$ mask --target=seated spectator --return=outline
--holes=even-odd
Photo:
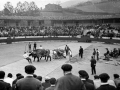
[[[93,84],[87,81],[86,79],[87,75],[85,70],[81,70],[78,72],[81,79],[85,85],[86,89],[87,90],[94,90],[95,89]]]
[[[115,90],[117,89],[113,86],[108,84],[109,76],[107,73],[103,73],[99,75],[101,82],[101,86],[96,89],[97,90]]]
[[[12,88],[13,78],[12,79],[13,75],[10,73],[8,73],[7,78],[6,78],[3,80],[11,85]]]
[[[101,82],[98,75],[95,75],[94,77],[94,81],[93,79],[95,89],[97,89],[99,86],[100,88]]]
[[[37,76],[37,79],[42,82],[42,76]]]
[[[11,90],[11,87],[9,83],[7,83],[4,81],[5,73],[4,71],[0,71],[0,90]]]
[[[46,76],[45,78],[45,82],[42,83],[43,89],[44,90],[49,87],[50,87],[50,77]]]
[[[119,83],[120,83],[120,79],[118,74],[113,74],[114,78],[114,81],[117,88]]]
[[[54,90],[55,88],[56,83],[56,79],[55,78],[51,78],[50,81],[51,86],[45,89],[46,90]]]

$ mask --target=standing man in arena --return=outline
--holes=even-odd
[[[79,57],[83,58],[83,50],[82,46],[80,46],[79,53]]]
[[[35,41],[34,43],[33,50],[36,50],[37,45]]]
[[[90,59],[91,65],[91,69],[92,75],[95,74],[96,74],[96,67],[95,69],[96,65],[96,61],[94,57],[92,55],[91,57],[91,61]]]
[[[28,48],[30,54],[31,51],[31,43],[29,41]]]
[[[68,52],[70,49],[68,45],[65,46],[66,57],[68,54]]]

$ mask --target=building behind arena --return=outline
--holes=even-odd
[[[120,27],[120,15],[114,14],[86,14],[74,13],[69,10],[65,9],[58,5],[54,4],[49,4],[45,6],[45,9],[40,12],[40,16],[4,16],[6,15],[0,16],[0,26],[7,26],[5,27],[10,26],[21,27],[36,26],[36,27],[39,26],[54,26],[71,25],[88,25],[103,24],[103,23],[107,24],[111,24],[111,25],[116,27]]]

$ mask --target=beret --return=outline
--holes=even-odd
[[[33,71],[37,69],[32,65],[27,65],[26,67],[25,65],[25,70],[28,71]]]
[[[72,65],[68,64],[63,64],[65,65],[62,65],[61,69],[64,71],[71,71],[72,69]]]

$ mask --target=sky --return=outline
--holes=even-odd
[[[68,1],[70,0],[0,0],[0,10],[3,10],[5,2],[6,3],[7,2],[11,2],[11,3],[15,8],[16,6],[19,1],[23,3],[25,1],[29,2],[34,1],[39,8],[41,7],[44,8],[46,4],[50,4],[49,3],[53,4],[54,2],[54,4],[63,3]],[[79,0],[82,1],[87,1],[85,0]]]

